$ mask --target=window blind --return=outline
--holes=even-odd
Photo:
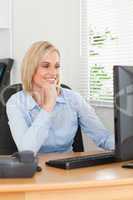
[[[80,3],[80,52],[81,59],[80,80],[81,84],[80,87],[80,91],[84,97],[90,100],[90,102],[103,105],[110,105],[113,101],[113,65],[119,64],[124,65],[133,65],[133,0],[103,0],[102,3],[98,0],[81,0]]]

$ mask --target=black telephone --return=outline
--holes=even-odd
[[[38,161],[37,156],[34,156],[34,153],[31,151],[22,151],[20,152],[16,152],[10,156],[0,156],[0,178],[27,178],[32,177],[35,173],[37,171],[41,171],[41,167],[38,166]]]

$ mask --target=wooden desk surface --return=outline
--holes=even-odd
[[[42,172],[37,172],[33,178],[23,179],[0,179],[0,199],[4,200],[5,199],[20,199],[24,199],[29,200],[34,199],[38,200],[43,198],[46,199],[56,199],[55,196],[56,194],[58,200],[63,199],[71,199],[75,198],[82,199],[103,199],[101,200],[108,199],[133,199],[133,170],[129,169],[121,168],[121,163],[115,163],[96,166],[77,169],[70,170],[66,170],[49,167],[45,165],[45,160],[56,158],[69,157],[76,154],[73,153],[69,154],[51,154],[43,156],[39,158],[40,165],[43,169]],[[86,153],[76,153],[77,155],[81,155]]]

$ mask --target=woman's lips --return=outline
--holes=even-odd
[[[50,78],[46,79],[49,83],[55,83],[56,79],[54,78]]]

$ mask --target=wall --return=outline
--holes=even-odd
[[[25,0],[21,1],[15,0],[13,2],[13,56],[15,60],[14,68],[12,71],[12,83],[20,81],[20,64],[23,56],[26,50],[31,44],[33,42],[39,40],[48,40],[55,44],[59,48],[61,52],[61,56],[62,60],[61,59],[62,69],[62,79],[64,83],[69,84],[72,88],[77,89],[78,80],[79,74],[78,75],[79,61],[79,48],[80,42],[79,37],[80,39],[79,32],[80,23],[79,12],[80,12],[79,7],[79,0],[55,0],[57,1],[49,0],[40,0],[36,1],[30,0]]]

